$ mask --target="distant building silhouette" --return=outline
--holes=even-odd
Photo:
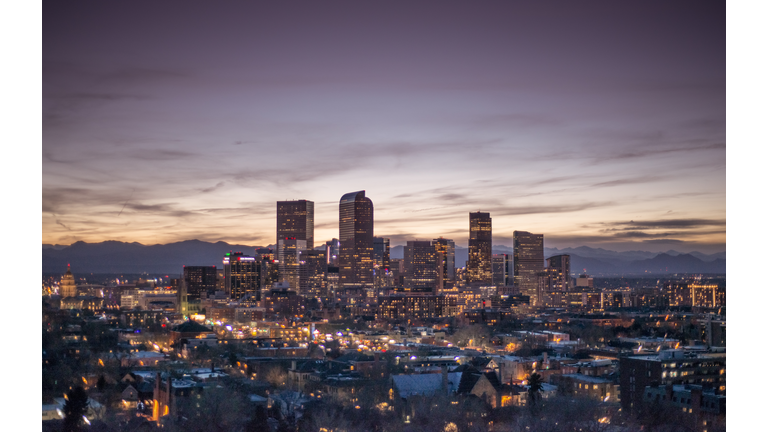
[[[514,283],[519,289],[521,294],[530,297],[530,303],[537,306],[541,304],[542,300],[539,295],[539,285],[538,276],[544,269],[543,238],[543,234],[532,234],[528,232],[520,231],[513,231],[514,263]]]
[[[339,282],[341,286],[365,285],[373,287],[373,205],[371,200],[365,196],[365,190],[343,194],[339,204]]]
[[[469,235],[467,271],[467,282],[470,283],[492,284],[493,280],[492,263],[492,221],[489,213],[478,212],[469,214]]]

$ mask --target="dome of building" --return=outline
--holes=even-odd
[[[63,299],[69,297],[77,297],[77,289],[74,278],[71,272],[70,265],[68,264],[67,272],[62,276],[59,286],[59,292],[62,298]]]

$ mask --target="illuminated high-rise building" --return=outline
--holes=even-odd
[[[379,267],[383,269],[389,269],[390,259],[390,243],[389,238],[377,237],[373,237],[373,253],[374,265]]]
[[[306,200],[299,200],[295,201],[277,201],[277,215],[276,244],[282,239],[291,239],[302,240],[306,242],[306,249],[310,250],[314,248],[314,202]]]
[[[455,244],[453,240],[447,239],[441,237],[432,241],[436,251],[442,259],[443,278],[443,282],[454,281],[455,279]]]
[[[278,282],[286,282],[292,291],[298,291],[300,286],[300,265],[302,260],[302,256],[307,250],[307,245],[306,241],[293,238],[286,238],[284,239],[279,239],[277,245],[277,257],[279,276]]]
[[[469,231],[470,231],[468,248],[467,277],[467,283],[492,284],[493,279],[492,266],[492,221],[489,213],[477,212],[469,214]]]
[[[216,291],[217,287],[217,270],[216,266],[184,266],[183,271],[183,279],[185,292],[188,300],[195,301],[199,301],[202,294],[212,291]]]
[[[218,269],[214,266],[183,266],[183,277],[178,283],[176,288],[177,296],[177,304],[179,312],[184,315],[199,312],[201,298],[206,296],[208,292],[215,292],[217,288]]]
[[[240,252],[226,253],[223,262],[224,268],[225,290],[231,299],[238,301],[249,294],[252,301],[257,301],[261,300],[261,277],[260,273],[261,267],[260,263],[256,258],[244,255]]]
[[[302,254],[301,265],[300,290],[299,293],[308,298],[323,297],[327,295],[327,286],[326,277],[328,266],[325,251],[309,250]]]
[[[508,284],[509,266],[509,256],[506,254],[493,254],[492,257],[493,285],[498,286],[505,286]]]
[[[514,263],[514,283],[519,289],[521,294],[529,296],[531,305],[540,305],[543,299],[539,298],[539,285],[538,276],[544,269],[543,238],[543,234],[532,234],[528,232],[518,231],[513,231]]]
[[[257,256],[257,261],[260,261],[260,286],[264,291],[268,290],[276,283],[278,283],[280,274],[279,271],[279,264],[276,259],[276,255],[270,250],[259,252]]]
[[[562,292],[571,291],[570,260],[570,255],[557,255],[546,259],[547,267],[553,271],[555,276],[553,283],[552,290]]]
[[[531,300],[530,304],[534,305],[552,307],[562,306],[564,302],[564,293],[557,289],[560,279],[558,269],[547,267],[537,274],[537,282],[538,284],[536,294]]]
[[[442,256],[438,255],[435,246],[429,241],[408,241],[404,251],[405,274],[404,281],[404,287],[405,291],[424,293],[437,294],[442,287],[442,277],[443,273],[442,264]]]
[[[351,286],[358,285],[373,286],[373,205],[371,200],[365,196],[365,191],[350,192],[342,196],[339,206],[339,286]]]
[[[386,287],[390,285],[390,242],[389,238],[377,237],[373,237],[374,284],[376,288]]]

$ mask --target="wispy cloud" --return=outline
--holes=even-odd
[[[222,181],[223,182],[219,182],[215,185],[211,187],[200,189],[200,192],[205,193],[209,193],[214,191],[224,186],[226,183]]]
[[[491,209],[493,214],[499,216],[522,215],[534,214],[567,213],[577,212],[589,209],[609,207],[616,203],[609,201],[604,202],[589,202],[576,204],[558,205],[523,206],[503,208],[495,208]]]
[[[603,187],[610,187],[633,184],[640,184],[653,182],[657,182],[662,180],[666,177],[660,176],[642,176],[638,177],[630,178],[625,178],[602,182],[596,183],[590,186],[594,188]]]

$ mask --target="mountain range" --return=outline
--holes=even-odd
[[[698,252],[682,253],[672,250],[662,253],[639,251],[616,252],[600,248],[592,248],[585,246],[574,248],[544,248],[545,259],[555,255],[568,254],[571,258],[571,268],[573,273],[586,273],[591,275],[610,274],[644,274],[651,273],[655,274],[676,273],[726,273],[725,251],[709,255]],[[459,267],[464,266],[468,258],[468,248],[455,247],[455,265]],[[511,262],[514,251],[512,247],[501,245],[493,245],[493,254],[508,254]],[[395,258],[403,258],[404,246],[396,246],[391,248],[390,257]]]
[[[231,244],[220,242],[213,243],[196,240],[189,240],[162,245],[147,245],[114,241],[95,243],[77,242],[69,246],[42,244],[42,273],[63,273],[69,263],[75,273],[146,273],[176,275],[181,274],[184,265],[215,265],[221,268],[221,260],[225,253],[238,250],[250,256],[258,246]],[[573,273],[587,273],[591,275],[626,274],[707,273],[726,273],[725,251],[709,255],[698,252],[682,253],[672,250],[662,253],[639,251],[617,252],[604,249],[582,246],[574,248],[544,248],[545,257],[562,254],[571,255],[571,268]],[[455,263],[457,267],[465,265],[468,255],[468,248],[455,247]],[[513,248],[503,245],[493,245],[493,253],[508,254],[512,260]],[[391,247],[390,253],[392,258],[403,258],[403,245]]]

